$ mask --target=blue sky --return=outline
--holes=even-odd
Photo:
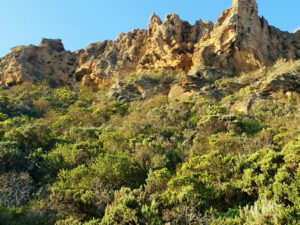
[[[127,32],[136,28],[147,28],[150,15],[154,12],[163,18],[168,13],[178,13],[183,20],[186,20],[193,24],[198,19],[215,21],[220,16],[221,10],[229,8],[233,0],[143,0],[37,0],[0,0],[0,18],[1,24],[0,47],[0,57],[8,53],[10,48],[14,46],[31,44],[38,45],[40,41],[43,37],[52,38],[58,38],[62,39],[66,49],[74,51],[78,49],[85,48],[89,43],[100,41],[107,39],[114,39],[121,32]],[[300,13],[299,15],[300,4],[300,0],[287,0],[283,1],[275,0],[257,0],[259,7],[259,14],[264,16],[268,20],[270,24],[287,31],[293,31],[300,26]]]

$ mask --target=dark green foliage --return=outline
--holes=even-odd
[[[239,121],[237,124],[240,129],[247,134],[254,134],[262,130],[261,126],[254,122],[249,122]]]
[[[226,210],[230,207],[232,207],[236,204],[243,204],[242,200],[243,194],[240,190],[236,189],[233,185],[235,161],[236,162],[235,157],[227,156],[225,157],[217,152],[190,158],[188,162],[183,164],[174,177],[168,183],[168,187],[166,191],[163,195],[164,200],[171,206],[184,205],[193,205],[200,213],[212,207],[222,211]]]
[[[56,223],[57,218],[53,212],[41,210],[32,210],[28,208],[30,207],[22,207],[16,208],[14,207],[10,208],[4,207],[0,207],[0,224],[3,225],[52,225]]]
[[[3,141],[18,143],[18,148],[23,149],[21,150],[28,151],[33,150],[38,148],[42,148],[43,150],[47,150],[51,148],[53,146],[54,142],[54,138],[49,128],[39,123],[33,122],[29,124],[28,124],[18,127],[11,128],[10,130],[6,131],[4,135],[3,136]]]
[[[138,188],[144,181],[146,177],[145,171],[132,159],[128,153],[121,153],[117,155],[107,154],[101,155],[92,163],[89,166],[81,165],[71,170],[61,170],[58,176],[58,182],[55,183],[52,190],[51,199],[55,207],[63,214],[68,213],[67,207],[73,206],[70,211],[74,213],[85,213],[89,216],[96,216],[103,213],[105,206],[110,200],[112,191],[119,189],[124,186],[125,187]]]

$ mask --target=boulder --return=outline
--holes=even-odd
[[[271,96],[275,98],[290,97],[300,97],[300,73],[296,74],[283,74],[270,79],[266,82],[261,90],[261,94],[264,96]]]
[[[121,81],[118,82],[112,85],[108,94],[109,97],[112,97],[118,100],[129,101],[134,101],[147,99],[159,94],[167,94],[169,91],[170,87],[170,83],[166,82],[160,82],[156,80],[146,77],[142,77],[128,84],[126,84]]]

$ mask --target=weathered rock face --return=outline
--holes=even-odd
[[[93,88],[100,88],[109,85],[117,79],[120,79],[133,72],[139,71],[163,69],[168,70],[174,70],[179,69],[187,71],[191,68],[194,45],[199,39],[204,32],[212,29],[213,24],[209,22],[203,22],[200,20],[193,26],[186,22],[181,21],[178,15],[174,14],[168,14],[163,22],[154,14],[151,17],[148,30],[135,30],[126,34],[121,33],[115,41],[109,41],[101,42],[89,45],[86,49],[79,52],[79,66],[76,70],[75,76],[78,81],[82,80],[83,86],[93,86]]]
[[[262,66],[270,65],[280,58],[291,59],[300,59],[300,31],[293,33],[283,32],[269,25],[265,19],[258,16],[258,8],[255,0],[233,0],[233,7],[224,11],[216,24],[199,20],[193,25],[181,20],[177,14],[168,14],[163,22],[156,14],[151,16],[148,30],[134,30],[126,34],[121,33],[115,41],[107,41],[91,44],[84,50],[80,50],[74,53],[67,52],[59,40],[43,40],[40,46],[19,47],[13,48],[11,53],[1,59],[0,68],[1,85],[8,86],[24,82],[45,79],[52,79],[59,83],[76,85],[78,83],[96,90],[106,86],[110,86],[133,72],[153,70],[182,70],[191,75],[195,74],[200,70],[208,67],[217,69],[234,75],[254,70]]]
[[[57,40],[43,39],[39,46],[35,46],[31,45],[27,47],[23,46],[19,46],[11,49],[11,53],[1,59],[0,72],[1,84],[4,86],[10,86],[27,81],[29,82],[43,80],[48,80],[55,84],[69,84],[76,66],[76,57],[72,53],[65,51],[61,40]]]
[[[194,46],[203,34],[203,33],[208,32],[212,29],[213,25],[211,22],[204,22],[200,20],[196,22],[193,26],[187,22],[181,21],[178,15],[174,14],[170,14],[166,15],[165,20],[162,22],[159,17],[154,14],[150,20],[148,34],[144,44],[144,53],[137,68],[139,70],[150,70],[163,68],[164,69],[174,69],[183,70],[187,72],[189,71],[192,65],[192,58],[194,50]]]
[[[78,58],[79,65],[76,69],[75,76],[77,81],[82,81],[83,86],[91,86],[96,89],[110,85],[116,77],[121,78],[127,75],[136,69],[138,62],[141,57],[143,44],[147,33],[145,30],[135,30],[126,34],[122,33],[119,35],[115,41],[107,41],[91,44],[84,50],[79,51],[79,60]]]
[[[293,59],[299,58],[299,53],[300,41],[299,36],[281,31],[269,25],[265,19],[258,16],[258,8],[255,0],[233,0],[233,7],[222,12],[222,16],[219,18],[212,31],[200,39],[196,46],[193,61],[194,65],[201,65],[214,67],[234,73],[246,72],[257,69],[262,66],[270,65],[280,58]]]

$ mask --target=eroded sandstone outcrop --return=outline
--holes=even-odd
[[[147,34],[147,30],[134,30],[126,34],[122,32],[115,41],[105,41],[91,44],[84,50],[78,52],[79,56],[78,61],[80,65],[76,68],[75,75],[77,81],[82,81],[83,86],[91,86],[95,89],[110,85],[116,77],[121,78],[136,70],[135,69],[141,57],[143,44]]]
[[[4,86],[10,86],[24,82],[28,82],[44,80],[49,80],[53,85],[65,84],[69,84],[72,76],[77,65],[76,58],[73,53],[66,51],[65,50],[61,41],[62,40],[43,39],[39,46],[20,46],[12,48],[10,53],[1,59],[0,72],[1,84]]]
[[[193,62],[195,66],[202,65],[214,67],[227,71],[235,73],[246,72],[257,69],[262,66],[267,66],[272,64],[280,58],[292,59],[296,59],[300,57],[299,53],[300,41],[299,37],[295,34],[280,31],[280,30],[268,25],[268,21],[258,15],[258,8],[255,0],[233,0],[233,7],[227,10],[223,11],[221,16],[210,33],[200,39],[196,46],[195,52],[193,58]]]
[[[192,58],[194,50],[194,45],[204,33],[212,29],[213,25],[211,22],[203,22],[200,20],[193,26],[187,22],[181,21],[178,15],[174,14],[168,14],[163,22],[157,15],[153,14],[150,19],[149,30],[134,30],[126,34],[121,33],[115,41],[107,41],[91,44],[86,49],[79,52],[79,66],[76,70],[75,76],[78,81],[81,80],[84,86],[91,86],[100,88],[109,85],[115,81],[128,75],[133,72],[139,71],[163,69],[168,70],[183,70],[187,72],[192,67]]]
[[[292,33],[284,32],[267,24],[267,20],[258,16],[258,8],[255,0],[233,0],[233,6],[223,12],[216,24],[206,21],[199,20],[193,25],[181,20],[177,14],[167,14],[163,22],[155,13],[151,17],[148,30],[137,29],[127,33],[122,33],[113,41],[107,41],[90,44],[86,49],[72,53],[65,50],[60,40],[54,40],[44,39],[39,46],[17,47],[12,49],[11,53],[0,60],[0,77],[2,86],[9,86],[27,81],[33,81],[45,79],[53,80],[58,84],[68,84],[75,86],[79,83],[94,90],[113,85],[133,72],[137,72],[153,70],[179,70],[193,76],[205,68],[213,68],[228,74],[237,75],[243,72],[249,72],[263,66],[271,65],[280,58],[295,60],[300,58],[300,31]]]

